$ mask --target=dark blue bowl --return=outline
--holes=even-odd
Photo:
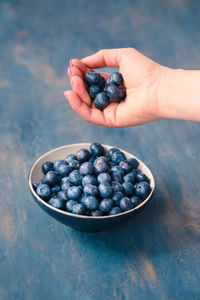
[[[133,157],[137,159],[139,163],[139,169],[148,176],[152,190],[150,194],[141,204],[134,208],[130,210],[116,215],[104,216],[97,217],[89,216],[78,215],[66,212],[55,208],[50,205],[43,200],[37,195],[32,186],[33,182],[42,178],[43,178],[42,167],[43,163],[47,161],[55,161],[59,159],[65,159],[66,156],[71,153],[75,153],[81,148],[85,148],[89,149],[91,143],[83,143],[81,144],[74,144],[56,148],[48,152],[37,159],[33,165],[30,171],[29,176],[29,187],[33,197],[36,203],[46,212],[51,216],[60,222],[64,224],[80,231],[89,232],[94,232],[103,230],[116,225],[132,217],[140,211],[150,199],[154,191],[155,187],[155,183],[154,178],[151,172],[147,166],[143,162],[133,155],[121,149],[124,153],[127,158]],[[103,145],[106,151],[115,146]]]

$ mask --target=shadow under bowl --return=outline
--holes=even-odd
[[[91,143],[81,143],[79,144],[75,144],[67,145],[62,147],[56,148],[46,153],[38,158],[33,165],[29,173],[29,178],[28,178],[30,190],[35,201],[43,210],[58,221],[77,230],[87,232],[95,232],[107,229],[133,217],[140,211],[142,210],[147,203],[151,197],[154,191],[155,187],[155,183],[154,178],[151,172],[147,166],[139,159],[133,155],[123,150],[118,148],[120,150],[124,153],[127,159],[131,157],[138,159],[139,164],[138,168],[147,175],[150,180],[151,192],[147,198],[138,206],[130,210],[116,215],[102,216],[95,217],[93,216],[76,215],[53,207],[39,197],[34,190],[32,184],[36,181],[41,179],[45,176],[42,171],[42,165],[47,161],[51,161],[53,162],[59,159],[65,159],[68,154],[75,154],[79,149],[84,148],[89,149]],[[105,149],[107,151],[115,146],[102,145]]]

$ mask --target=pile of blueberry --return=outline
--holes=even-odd
[[[75,154],[69,154],[65,160],[58,160],[54,162],[47,161],[41,166],[44,174],[44,178],[33,183],[33,187],[39,197],[54,207],[71,213],[91,216],[114,215],[131,209],[139,205],[150,194],[151,190],[148,177],[138,169],[139,162],[134,158],[127,159],[122,151],[116,148],[111,148],[107,153],[102,145],[98,143],[94,143],[90,145],[90,151],[87,149],[81,149]]]
[[[88,85],[88,92],[92,101],[94,101],[94,106],[98,109],[102,110],[105,108],[112,102],[120,103],[124,100],[126,96],[126,92],[123,86],[122,87],[123,79],[122,74],[118,72],[113,72],[110,76],[108,80],[108,83],[106,83],[105,78],[98,73],[93,71],[89,72],[87,72],[84,77],[85,80]]]

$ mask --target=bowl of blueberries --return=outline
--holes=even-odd
[[[53,149],[40,157],[36,160],[31,169],[29,175],[29,187],[33,197],[37,204],[48,214],[60,222],[77,230],[88,232],[94,232],[103,230],[116,225],[132,217],[140,211],[150,199],[155,188],[155,183],[154,178],[150,170],[143,162],[133,155],[125,151],[115,147],[98,143],[91,143],[73,144]]]

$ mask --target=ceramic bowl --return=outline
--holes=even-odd
[[[150,180],[151,192],[147,198],[138,206],[130,210],[116,215],[104,216],[98,216],[98,217],[78,215],[63,211],[53,207],[47,203],[38,196],[34,190],[32,186],[33,182],[42,179],[44,176],[42,172],[42,166],[44,162],[49,161],[53,162],[59,159],[65,159],[67,155],[71,153],[74,154],[81,148],[89,149],[91,143],[82,143],[78,144],[74,144],[68,145],[62,147],[56,148],[46,153],[37,159],[31,168],[29,175],[29,187],[33,197],[36,203],[47,213],[58,221],[64,224],[80,231],[90,232],[94,232],[103,230],[116,225],[122,222],[131,218],[136,214],[143,209],[151,197],[154,191],[155,187],[155,183],[154,178],[151,172],[147,166],[139,159],[133,155],[117,147],[120,150],[125,154],[126,158],[134,157],[138,160],[139,164],[138,168],[147,175]],[[106,151],[115,146],[103,145]]]

